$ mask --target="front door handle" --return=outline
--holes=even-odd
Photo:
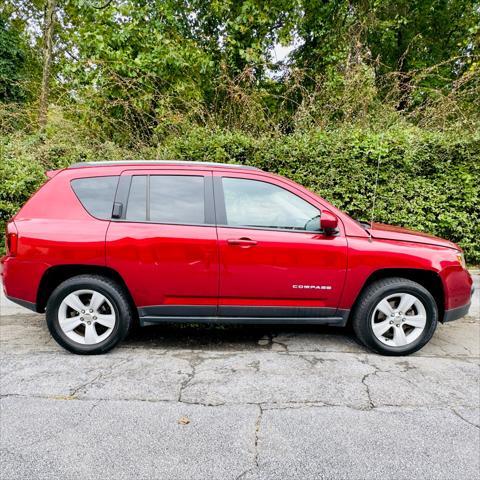
[[[248,247],[257,245],[257,241],[250,239],[251,238],[241,237],[243,238],[233,239],[227,239],[228,244],[233,246]]]

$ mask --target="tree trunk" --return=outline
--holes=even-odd
[[[398,71],[399,100],[396,108],[398,111],[402,111],[406,110],[409,104],[411,89],[411,77],[408,66],[408,57],[407,59],[409,45],[406,40],[406,35],[401,26],[400,25],[397,35],[397,46],[399,57],[397,61]]]
[[[43,68],[41,90],[39,106],[39,125],[42,130],[45,128],[47,121],[49,89],[50,71],[52,58],[54,25],[55,21],[55,16],[56,0],[47,0],[47,3],[45,11],[44,25],[43,46]]]

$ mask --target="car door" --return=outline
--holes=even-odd
[[[314,318],[338,316],[337,308],[344,283],[347,264],[347,244],[342,225],[334,235],[318,230],[319,218],[324,207],[307,194],[280,179],[258,173],[219,173],[214,173],[215,206],[217,214],[220,268],[219,316],[268,317]]]
[[[127,284],[142,317],[171,316],[210,316],[216,314],[218,290],[218,249],[214,215],[212,181],[212,174],[208,171],[180,169],[176,170],[159,169],[155,170],[131,170],[122,172],[116,196],[112,220],[109,227],[106,240],[106,253],[107,265],[119,273]]]

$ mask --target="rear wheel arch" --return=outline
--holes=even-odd
[[[438,310],[439,320],[443,321],[445,309],[445,294],[441,278],[435,271],[420,269],[389,268],[387,269],[380,269],[375,271],[368,277],[358,295],[352,310],[354,311],[358,301],[364,292],[370,285],[379,280],[395,277],[396,278],[404,278],[415,282],[421,285],[428,290],[435,300]]]
[[[37,312],[41,313],[45,312],[46,305],[51,295],[58,285],[67,280],[73,277],[81,275],[91,275],[104,277],[117,283],[124,291],[128,299],[133,312],[137,312],[136,307],[130,292],[124,280],[118,272],[108,267],[93,265],[83,265],[73,264],[71,265],[61,265],[51,267],[45,271],[42,277],[38,288],[36,302],[36,308]]]

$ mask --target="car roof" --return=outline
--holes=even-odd
[[[261,170],[256,167],[246,165],[211,162],[191,161],[167,160],[123,160],[119,161],[103,161],[81,162],[70,165],[67,169],[72,169],[88,167],[129,166],[176,166],[191,166],[199,168],[214,167],[239,169],[254,170]]]

